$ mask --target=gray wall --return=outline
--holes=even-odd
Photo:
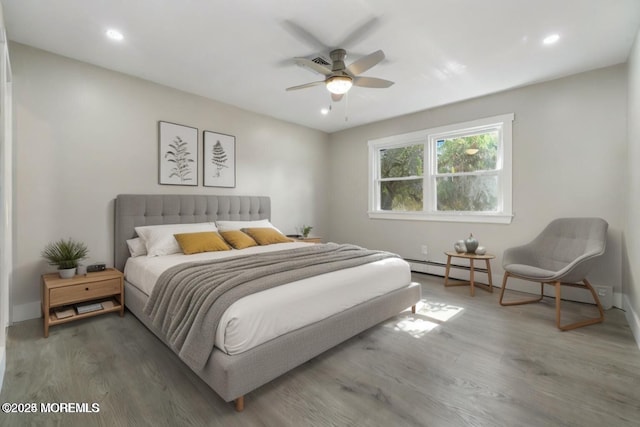
[[[628,154],[627,158],[628,172],[626,179],[627,186],[626,191],[626,223],[624,229],[623,287],[626,298],[625,304],[626,314],[637,341],[640,346],[640,262],[640,203],[640,169],[637,164],[640,159],[640,31],[636,38],[629,60],[628,121]]]
[[[39,316],[39,278],[43,272],[53,270],[39,256],[46,242],[68,237],[84,241],[89,246],[91,261],[113,262],[113,198],[120,193],[190,193],[267,195],[272,197],[272,221],[285,232],[292,232],[303,223],[312,224],[319,236],[327,233],[327,190],[328,136],[324,133],[252,113],[227,105],[22,45],[10,44],[10,52],[14,74],[16,161],[16,223],[17,239],[12,286],[13,321]],[[236,136],[237,184],[235,189],[202,187],[202,167],[200,163],[200,185],[196,187],[162,186],[158,184],[158,146],[157,123],[164,120],[199,128],[199,149],[202,150],[202,130],[210,130]]]
[[[610,226],[608,250],[591,277],[594,284],[614,286],[619,305],[621,294],[621,244],[624,221],[624,195],[620,188],[625,178],[627,141],[626,120],[626,65],[612,67],[504,92],[367,125],[331,135],[330,163],[331,167],[330,223],[331,239],[337,241],[349,241],[369,247],[391,250],[409,258],[424,259],[420,251],[421,245],[428,244],[430,260],[441,262],[447,261],[442,251],[451,250],[455,241],[466,237],[471,233],[491,252],[498,256],[493,265],[498,281],[501,274],[501,255],[504,249],[530,240],[553,218],[571,216],[598,216],[606,219]],[[367,191],[368,185],[367,140],[495,115],[515,112],[513,127],[513,203],[515,217],[510,225],[384,220],[372,220],[367,218]]]

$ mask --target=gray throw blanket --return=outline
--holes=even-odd
[[[196,370],[203,369],[213,349],[217,326],[225,310],[235,301],[247,295],[287,283],[322,274],[398,256],[387,252],[369,250],[353,245],[342,245],[330,243],[288,250],[242,256],[219,260],[185,263],[170,268],[161,274],[144,309],[144,313],[150,316],[154,326],[160,329],[166,341],[187,365]]]

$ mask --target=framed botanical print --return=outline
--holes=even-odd
[[[209,131],[203,131],[203,141],[204,145],[203,152],[204,174],[204,186],[219,187],[227,187],[231,188],[235,187],[236,174],[235,169],[235,137],[233,136]]]
[[[175,185],[198,186],[198,129],[191,127],[163,121],[159,121],[159,184]]]

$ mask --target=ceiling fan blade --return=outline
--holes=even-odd
[[[331,93],[331,95],[332,101],[337,102],[338,102],[343,98],[344,94],[337,94]]]
[[[370,77],[364,77],[355,77],[353,80],[353,85],[355,86],[371,88],[387,88],[394,84],[394,82],[378,78]]]
[[[381,62],[385,57],[383,50],[379,50],[357,60],[347,67],[348,72],[355,76],[364,72]]]
[[[306,43],[310,47],[314,50],[321,51],[328,51],[330,48],[308,31],[297,24],[289,20],[285,20],[281,24],[287,32],[289,32],[293,37]]]
[[[289,91],[303,89],[319,85],[324,84],[325,84],[325,81],[315,81],[317,82],[313,82],[301,85],[286,88],[286,91]]]
[[[347,35],[343,41],[335,46],[343,46],[347,48],[354,46],[361,40],[365,38],[372,30],[375,27],[379,25],[379,20],[377,17],[373,17],[373,18],[363,24]]]
[[[323,75],[327,75],[331,74],[331,70],[328,68],[320,64],[318,64],[306,58],[296,57],[298,58],[294,58],[295,63],[300,66],[309,68]]]

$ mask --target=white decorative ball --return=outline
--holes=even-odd
[[[486,254],[486,248],[483,246],[478,246],[475,251],[475,254],[479,255],[483,255]]]

